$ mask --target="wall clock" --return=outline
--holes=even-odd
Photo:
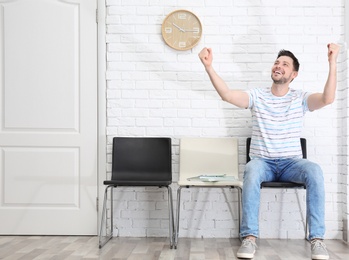
[[[179,50],[188,50],[192,48],[197,45],[201,38],[202,34],[202,27],[201,23],[199,19],[195,14],[190,11],[186,10],[176,10],[167,15],[164,20],[162,24],[162,34],[163,38],[167,45],[174,49]]]

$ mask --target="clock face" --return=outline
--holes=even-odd
[[[196,15],[189,11],[185,10],[177,10],[167,15],[163,22],[162,27],[162,35],[166,43],[171,47],[177,50],[188,50],[194,47],[199,41],[201,37],[202,33],[202,26],[200,21]]]

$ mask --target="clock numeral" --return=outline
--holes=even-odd
[[[172,33],[172,28],[170,27],[165,27],[165,33],[169,34]]]
[[[182,13],[179,13],[178,15],[178,19],[180,19],[185,20],[187,15]]]
[[[200,31],[201,30],[197,27],[194,27],[193,29],[193,33],[198,34]]]
[[[186,46],[186,42],[179,42],[178,46],[181,48],[185,48]]]

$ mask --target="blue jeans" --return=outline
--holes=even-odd
[[[318,164],[309,161],[305,159],[272,159],[254,158],[246,164],[243,183],[242,200],[242,220],[240,236],[243,237],[250,235],[258,237],[259,233],[259,218],[260,196],[260,186],[263,181],[289,181],[297,183],[304,183],[306,186],[306,203],[309,232],[309,239],[318,238],[323,239],[325,231],[324,215],[325,199],[324,180],[322,171]]]

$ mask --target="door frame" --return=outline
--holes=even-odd
[[[106,176],[106,162],[107,158],[106,151],[107,146],[106,127],[106,58],[106,4],[105,0],[96,0],[97,2],[97,32],[97,66],[98,74],[97,93],[98,99],[97,104],[98,108],[98,117],[97,121],[98,127],[98,146],[97,185],[97,202],[98,200],[97,209],[97,236],[98,234],[99,226],[102,209],[104,189],[103,181],[105,180]]]

